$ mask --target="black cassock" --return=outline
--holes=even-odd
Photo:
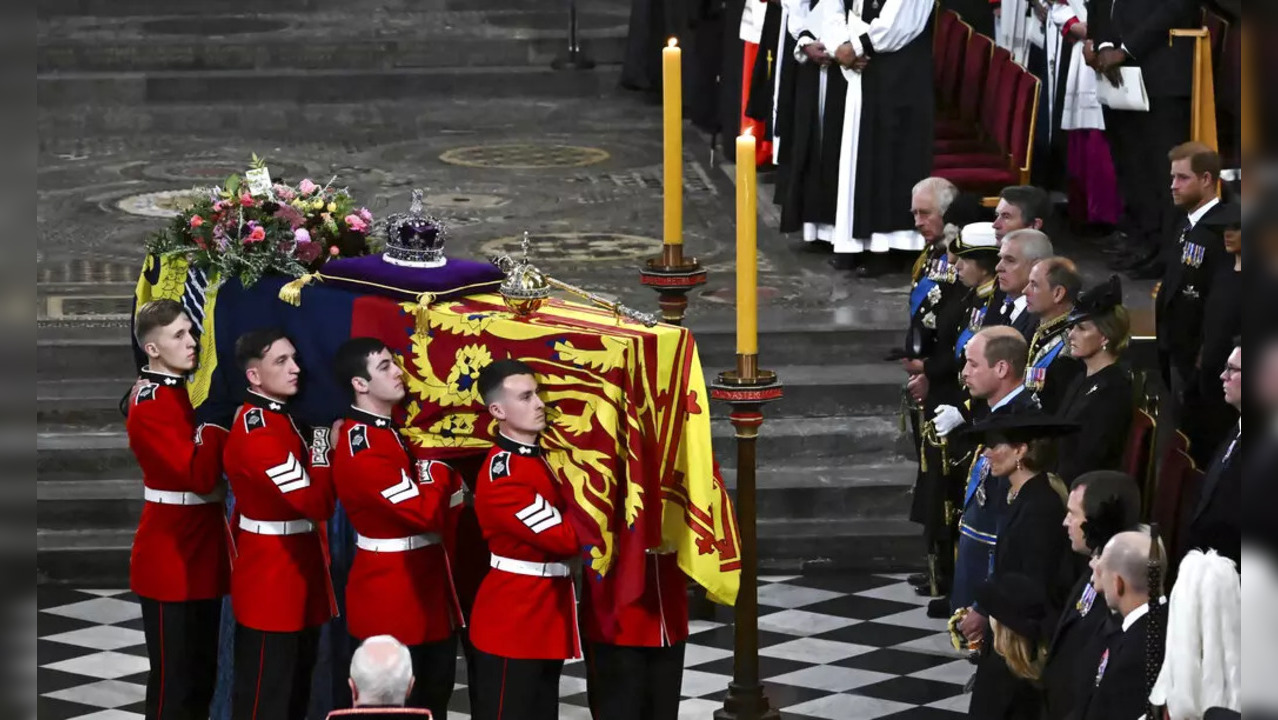
[[[836,215],[839,172],[839,155],[842,139],[847,82],[836,63],[826,67],[805,60],[783,69],[781,97],[792,91],[793,97],[785,120],[778,116],[782,139],[779,157],[780,170],[778,178],[777,201],[781,206],[780,228],[783,233],[802,230],[805,224],[834,225]],[[810,18],[821,2],[835,3],[841,0],[817,0],[811,3]],[[822,82],[826,84],[824,114],[820,103]],[[787,87],[786,70],[794,80],[792,89]]]
[[[1133,386],[1130,372],[1120,364],[1115,363],[1090,375],[1078,375],[1063,397],[1058,414],[1062,418],[1079,424],[1081,431],[1062,437],[1059,441],[1059,457],[1058,474],[1066,483],[1070,483],[1081,474],[1097,470],[1120,470],[1134,412]]]
[[[1014,501],[1009,504],[998,537],[995,553],[993,577],[1011,573],[1020,573],[1041,582],[1049,597],[1048,618],[1053,628],[1070,586],[1063,584],[1062,564],[1067,562],[1069,550],[1067,536],[1062,527],[1065,511],[1064,502],[1051,486],[1047,474],[1039,474],[1025,483]],[[969,717],[993,720],[1038,720],[1042,701],[1041,690],[1028,681],[1012,674],[1002,657],[993,652],[993,634],[987,630],[972,694]]]

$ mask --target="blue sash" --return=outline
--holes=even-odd
[[[982,453],[973,464],[969,473],[964,502],[965,506],[972,501],[978,487],[983,476],[988,476],[989,472],[989,460]]]
[[[917,314],[919,309],[928,295],[932,288],[937,286],[936,281],[931,278],[928,274],[925,274],[914,287],[910,295],[910,317],[912,318]]]
[[[1054,347],[1037,360],[1026,372],[1026,386],[1033,390],[1040,390],[1044,386],[1048,369],[1065,347],[1064,339],[1058,339]]]

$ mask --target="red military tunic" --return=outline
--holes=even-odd
[[[475,501],[477,517],[492,555],[492,567],[480,585],[471,616],[470,637],[475,647],[486,653],[513,659],[564,659],[581,657],[573,582],[563,563],[579,553],[578,537],[564,517],[565,503],[561,496],[561,486],[553,476],[538,447],[523,444],[498,435],[497,446],[491,450],[477,482]],[[536,575],[524,574],[540,566],[543,572]]]
[[[442,535],[453,496],[461,492],[461,478],[443,462],[412,461],[390,418],[351,408],[336,440],[333,458],[333,476],[336,492],[359,538],[346,589],[347,627],[352,636],[363,639],[387,633],[408,646],[447,640],[462,620]],[[405,545],[429,544],[397,552],[362,547],[371,540],[397,540]]]
[[[221,481],[222,450],[227,438],[227,429],[208,424],[197,426],[182,377],[146,370],[141,375],[148,382],[135,393],[126,422],[129,444],[142,469],[146,499],[130,555],[130,589],[139,596],[165,602],[213,599],[226,594],[229,582],[229,547]]]
[[[585,633],[590,642],[632,647],[669,647],[686,640],[689,634],[688,621],[687,580],[677,561],[677,555],[672,552],[651,552],[645,556],[645,582],[643,594],[634,602],[617,610],[615,628],[606,628],[596,613],[588,611],[594,605],[586,601]],[[584,589],[588,596],[593,586],[587,582]]]
[[[232,604],[237,621],[246,627],[269,632],[292,632],[326,623],[336,612],[328,566],[324,526],[334,510],[334,495],[328,467],[327,427],[317,431],[314,452],[309,450],[283,403],[249,391],[246,402],[237,412],[225,450],[224,464],[236,502],[237,554],[231,581]],[[269,534],[251,531],[255,523],[306,526],[308,520],[313,529],[295,534]]]

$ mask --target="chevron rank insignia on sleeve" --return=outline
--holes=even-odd
[[[348,440],[352,457],[362,451],[370,448],[369,441],[367,435],[367,427],[361,424],[356,424],[349,429],[348,434]]]
[[[535,534],[539,534],[562,523],[562,516],[559,510],[537,493],[533,503],[516,513],[516,517],[522,522]]]
[[[136,394],[135,405],[138,404],[155,399],[155,394],[159,385],[155,383],[150,383],[141,387]]]
[[[266,427],[266,424],[263,412],[261,408],[251,408],[244,413],[243,421],[246,432],[251,432],[257,429]]]
[[[278,465],[267,469],[266,474],[282,493],[287,493],[308,487],[310,483],[310,479],[305,469],[292,453],[289,453],[287,459]]]
[[[381,492],[382,496],[388,500],[391,504],[398,504],[406,500],[419,496],[419,491],[416,483],[411,480],[406,471],[401,468],[401,480],[396,484],[386,489]]]
[[[507,450],[494,455],[490,462],[489,472],[491,481],[510,476],[510,465],[511,455]]]

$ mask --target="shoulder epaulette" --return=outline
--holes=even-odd
[[[243,423],[246,432],[251,432],[258,429],[267,427],[263,410],[255,407],[245,411],[243,417]]]
[[[348,432],[348,442],[350,449],[351,457],[359,453],[370,448],[370,445],[367,434],[367,426],[361,423],[358,423],[351,426]]]
[[[489,470],[490,479],[495,480],[509,476],[511,472],[510,464],[511,462],[511,454],[508,450],[494,454],[490,461]]]
[[[136,394],[134,404],[136,405],[148,401],[154,400],[156,396],[156,392],[160,385],[152,382],[142,386]]]

